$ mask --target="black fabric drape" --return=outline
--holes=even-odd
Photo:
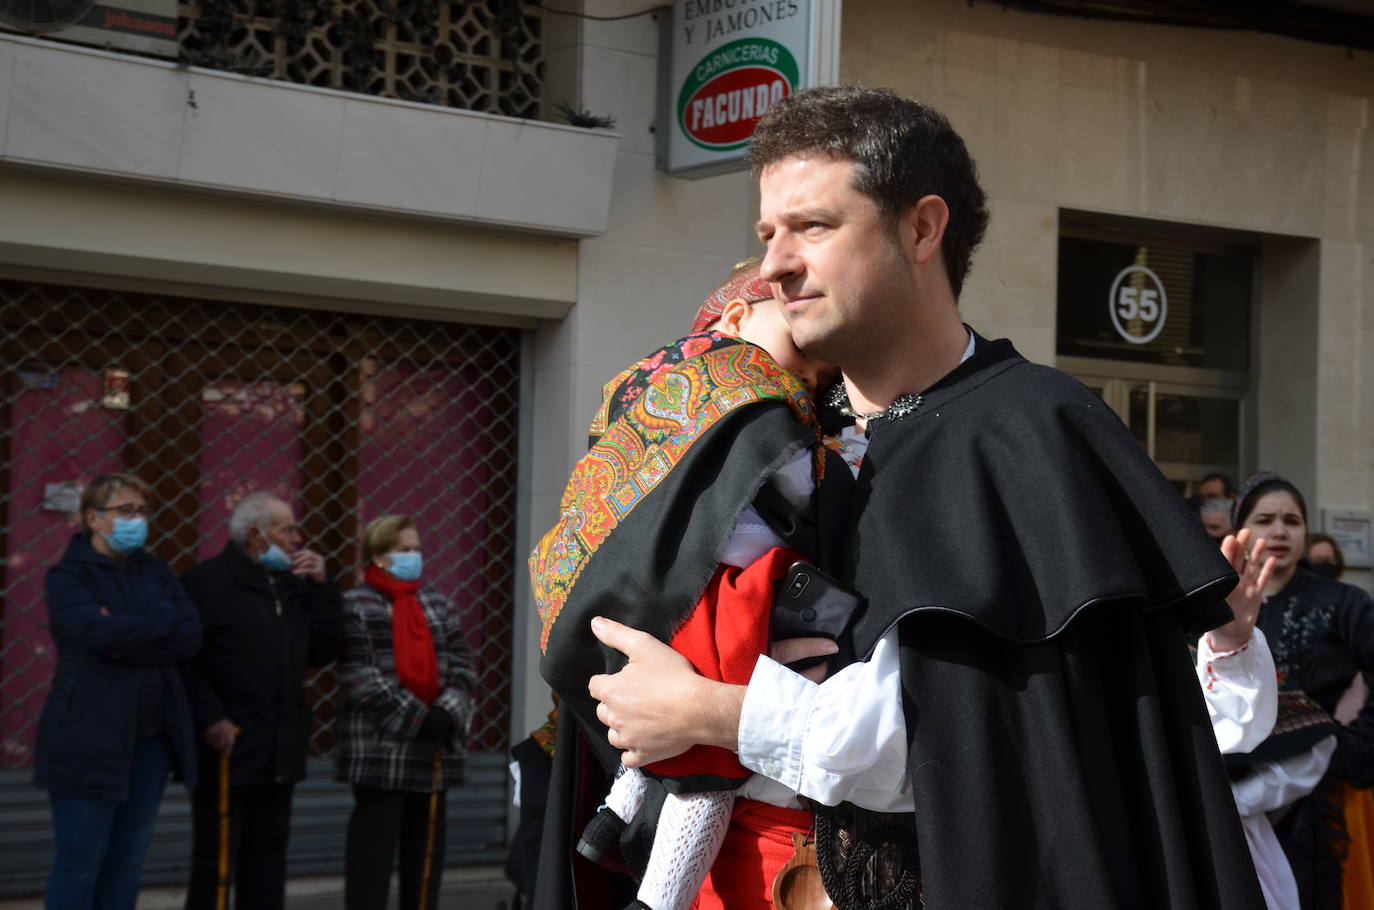
[[[612,779],[592,755],[585,734],[567,712],[560,711],[539,852],[538,873],[530,904],[531,910],[602,910],[625,906],[634,899],[637,887],[633,880],[595,865],[576,852],[574,846],[584,827],[609,789]]]
[[[1221,601],[1237,580],[1193,515],[1104,401],[1064,373],[1024,361],[1008,341],[980,341],[974,356],[925,393],[922,407],[904,420],[876,421],[856,493],[857,522],[851,541],[851,574],[871,605],[855,634],[858,645],[869,648],[902,616],[914,610],[952,611],[1010,640],[1034,643],[1060,633],[1080,610],[1099,604],[1136,610],[1169,607],[1184,627],[1213,627],[1230,618]]]

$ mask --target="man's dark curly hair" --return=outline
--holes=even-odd
[[[943,198],[951,212],[942,243],[942,253],[950,285],[957,299],[970,268],[972,253],[982,239],[989,220],[985,194],[977,180],[976,169],[964,143],[943,115],[926,105],[884,89],[846,86],[809,89],[779,101],[759,121],[747,156],[756,177],[769,165],[812,152],[855,164],[854,188],[873,199],[885,217],[893,223],[927,194]]]

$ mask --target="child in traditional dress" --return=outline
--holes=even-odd
[[[812,499],[827,452],[846,454],[851,467],[856,467],[864,441],[863,434],[845,433],[847,445],[821,435],[817,422],[809,444],[786,451],[788,440],[763,435],[746,446],[736,441],[718,472],[727,477],[733,461],[748,458],[757,466],[761,449],[769,467],[760,491],[736,517],[731,530],[716,551],[714,574],[687,617],[666,624],[670,645],[690,659],[700,673],[729,682],[746,683],[759,653],[766,652],[774,585],[809,546],[804,540],[786,539],[775,529],[814,519]],[[710,869],[729,825],[736,789],[750,774],[728,750],[698,746],[681,756],[649,766],[648,773],[622,768],[604,804],[578,843],[579,853],[605,865],[618,865],[622,831],[640,814],[657,781],[666,789],[635,906],[669,910],[688,907]],[[812,409],[816,392],[838,378],[838,369],[799,350],[768,284],[759,278],[757,259],[737,265],[734,275],[702,305],[689,336],[643,360],[608,383],[592,435],[604,437],[638,403],[642,414],[663,413],[662,404],[641,401],[653,390],[667,401],[666,387],[692,385],[669,377],[685,363],[740,342],[762,348],[775,363],[803,382]],[[555,550],[568,531],[561,522],[542,542],[531,561],[537,598],[546,585],[539,557]],[[642,477],[655,455],[652,444],[625,473]],[[665,451],[675,444],[673,433],[658,442]],[[683,434],[694,431],[699,420],[683,422]],[[675,509],[668,509],[662,520],[672,523]],[[576,470],[565,503],[579,479]]]

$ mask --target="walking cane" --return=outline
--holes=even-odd
[[[221,753],[218,760],[218,855],[216,901],[216,910],[226,910],[229,881],[230,824],[229,801],[230,761],[229,756]]]
[[[433,864],[433,856],[436,831],[437,812],[442,778],[442,746],[436,745],[434,753],[432,789],[429,804],[427,836],[418,906],[415,910],[427,910],[429,889]]]
[[[216,910],[227,910],[227,902],[229,882],[230,834],[230,810],[229,806],[230,784],[230,755],[220,752],[218,758],[218,850],[217,869]],[[235,741],[241,730],[235,725],[232,729],[232,735]]]

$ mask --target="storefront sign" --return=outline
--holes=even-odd
[[[720,49],[696,67],[681,89],[677,106],[678,127],[694,145],[711,152],[726,152],[744,148],[748,143],[757,121],[770,106],[795,91],[800,79],[796,60],[785,46],[766,39],[753,38],[734,42]]]
[[[73,482],[44,483],[44,494],[41,506],[42,511],[56,512],[64,514],[74,514],[78,511],[79,501],[83,487]]]
[[[1119,272],[1112,284],[1108,300],[1108,308],[1114,328],[1123,339],[1132,344],[1146,344],[1155,339],[1164,327],[1167,315],[1167,296],[1162,282],[1152,270],[1143,266],[1131,265]]]
[[[695,177],[742,169],[744,154],[759,118],[773,105],[803,87],[819,83],[816,58],[830,55],[813,53],[823,32],[838,45],[838,30],[827,11],[835,0],[675,0],[671,13],[662,17],[660,112],[657,128],[660,168],[677,175]]]
[[[1322,509],[1322,522],[1324,532],[1333,538],[1341,550],[1346,566],[1353,568],[1374,568],[1374,517],[1367,511],[1354,510]]]
[[[20,370],[18,374],[22,388],[26,390],[56,390],[60,385],[60,374],[53,372],[29,371]]]

